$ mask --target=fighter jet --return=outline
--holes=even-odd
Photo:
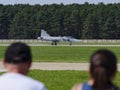
[[[57,45],[58,42],[62,41],[62,37],[58,37],[50,36],[45,30],[41,30],[41,34],[40,37],[37,38],[40,39],[43,41],[51,41],[52,43],[52,45]]]
[[[58,42],[70,42],[69,46],[70,45],[72,45],[72,42],[80,42],[80,40],[78,39],[72,38],[74,37],[67,36],[59,37],[61,36],[56,37],[58,36],[50,36],[45,30],[41,30],[41,34],[40,37],[37,38],[40,39],[43,41],[51,41],[52,42],[51,45],[57,45]]]

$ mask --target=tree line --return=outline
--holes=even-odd
[[[0,4],[0,39],[36,39],[39,35],[40,37],[40,30],[43,29],[47,31],[50,35],[57,36],[71,36],[76,38],[85,39],[120,39],[120,3],[110,4],[98,3],[100,4],[90,4],[86,2],[87,3],[81,4],[71,4],[67,5],[61,4],[41,5],[37,4],[36,5],[22,4],[8,5],[4,5]]]

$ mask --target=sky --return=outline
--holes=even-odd
[[[9,4],[32,4],[30,5],[39,4],[43,5],[46,4],[54,4],[52,3],[61,4],[59,3],[68,4],[77,3],[82,4],[86,2],[93,3],[98,4],[96,3],[103,2],[106,4],[109,3],[120,3],[120,0],[0,0],[0,4],[8,5]]]

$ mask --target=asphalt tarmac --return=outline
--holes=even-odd
[[[41,63],[37,62],[34,62],[32,65],[31,70],[37,69],[38,70],[73,70],[84,71],[88,71],[89,69],[89,63],[61,63],[47,62],[39,62]],[[5,72],[6,70],[3,65],[1,61],[0,63],[0,72]],[[120,73],[120,64],[118,64],[118,70]]]

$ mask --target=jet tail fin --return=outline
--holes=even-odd
[[[45,30],[41,30],[41,37],[50,37],[50,36]]]

